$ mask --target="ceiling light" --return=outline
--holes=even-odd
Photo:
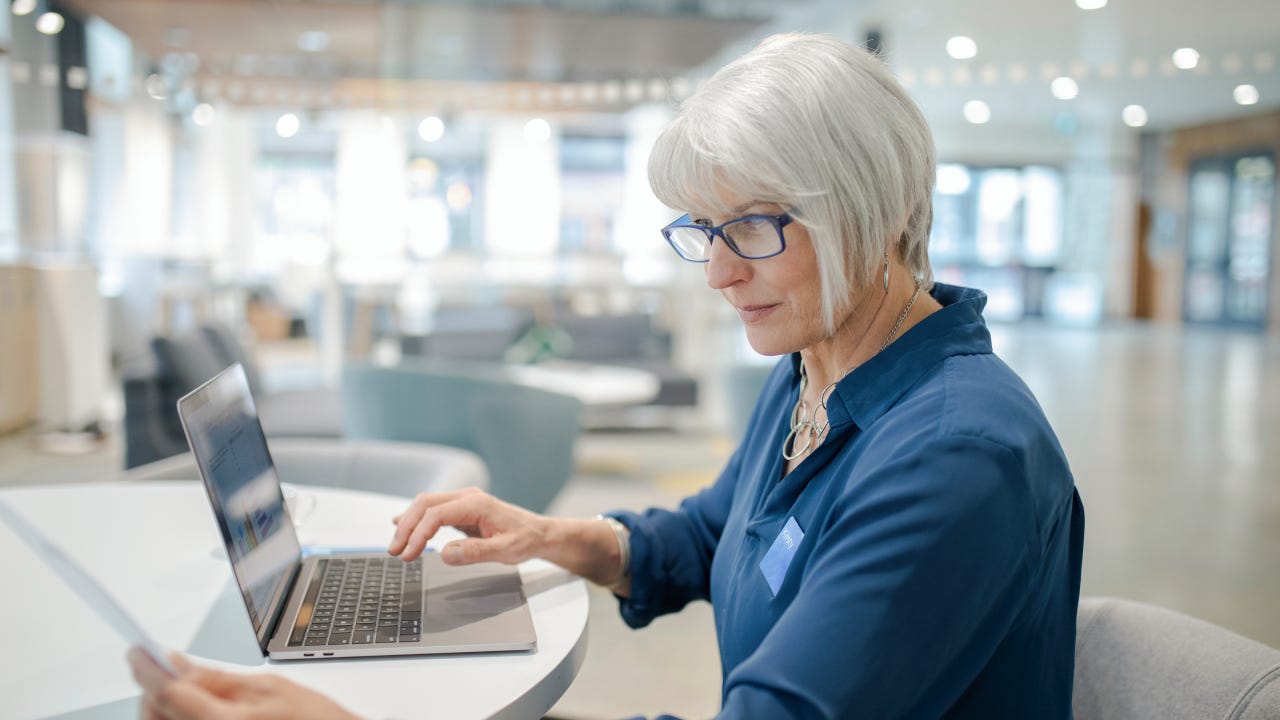
[[[1198,52],[1191,48],[1180,48],[1173,53],[1172,58],[1173,63],[1178,69],[1187,70],[1195,68],[1199,62],[1200,56]]]
[[[322,52],[328,48],[330,44],[330,36],[326,32],[315,30],[302,32],[297,39],[297,47],[304,52],[315,53]]]
[[[461,181],[455,181],[449,185],[446,191],[446,202],[453,211],[460,212],[466,210],[472,201],[472,192],[469,186],[465,183]]]
[[[1079,92],[1079,87],[1075,80],[1069,77],[1063,76],[1053,80],[1051,84],[1051,91],[1054,97],[1061,100],[1070,100],[1076,98]]]
[[[1141,105],[1132,104],[1124,107],[1122,111],[1122,120],[1127,126],[1135,128],[1145,126],[1148,121],[1148,115],[1145,109]]]
[[[150,73],[144,81],[144,88],[148,95],[154,99],[158,100],[162,100],[167,97],[168,91],[167,83],[163,77],[157,73]]]
[[[289,139],[296,135],[300,127],[300,121],[297,115],[291,113],[287,113],[280,116],[276,122],[275,129],[278,136],[285,139]]]
[[[13,0],[11,7],[12,14],[16,16],[24,16],[29,14],[35,10],[36,6],[36,0]]]
[[[440,117],[430,116],[421,121],[418,127],[418,134],[420,138],[426,142],[431,143],[438,141],[443,135],[446,127]]]
[[[46,11],[37,18],[35,26],[38,31],[46,35],[56,35],[64,28],[65,21],[62,15],[54,11]]]
[[[1083,10],[1094,10],[1104,8],[1107,4],[1107,0],[1075,0],[1077,7]]]
[[[936,173],[936,188],[939,193],[945,195],[961,195],[968,191],[971,185],[971,178],[969,170],[964,165],[952,164],[939,164]]]
[[[206,127],[211,124],[216,114],[214,108],[209,103],[201,103],[196,105],[192,112],[192,120],[197,126]]]
[[[1241,105],[1253,105],[1258,103],[1260,99],[1260,95],[1258,90],[1254,85],[1248,84],[1241,84],[1234,88],[1233,95],[1235,102]]]
[[[523,133],[526,140],[533,142],[543,142],[549,139],[551,134],[550,124],[545,120],[540,118],[535,118],[528,121],[524,126]]]
[[[991,114],[990,108],[985,102],[978,100],[973,100],[968,102],[964,105],[963,112],[965,119],[974,124],[985,124],[990,120]]]
[[[946,49],[949,55],[955,59],[970,59],[976,56],[977,52],[977,47],[976,43],[972,38],[965,36],[953,36],[946,42]]]

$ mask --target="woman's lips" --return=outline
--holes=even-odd
[[[778,306],[776,303],[771,305],[749,305],[737,307],[740,317],[744,323],[749,324],[760,322],[774,311]]]

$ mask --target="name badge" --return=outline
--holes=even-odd
[[[797,523],[794,517],[790,517],[784,526],[760,564],[760,568],[774,596],[778,593],[788,568],[804,536],[803,532]]]

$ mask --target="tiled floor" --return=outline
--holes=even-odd
[[[997,351],[1029,383],[1061,437],[1086,505],[1087,523],[1083,592],[1089,595],[1115,595],[1152,602],[1193,614],[1272,645],[1280,646],[1280,391],[1280,341],[1223,331],[1121,325],[1086,331],[1020,324],[993,328]],[[599,718],[668,712],[690,718],[714,715],[719,701],[719,668],[709,607],[702,603],[635,633],[620,622],[610,595],[594,590],[588,659],[573,687],[552,712],[563,717]],[[552,508],[558,514],[587,515],[617,507],[670,506],[712,479],[732,448],[716,433],[654,433],[588,434],[579,445],[578,473]],[[54,455],[39,451],[30,435],[0,438],[0,485],[78,481],[107,476],[119,466],[120,452],[114,439],[88,455]]]

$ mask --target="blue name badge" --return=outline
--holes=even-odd
[[[794,517],[790,517],[784,526],[760,564],[760,568],[774,596],[778,593],[788,568],[804,536]]]

